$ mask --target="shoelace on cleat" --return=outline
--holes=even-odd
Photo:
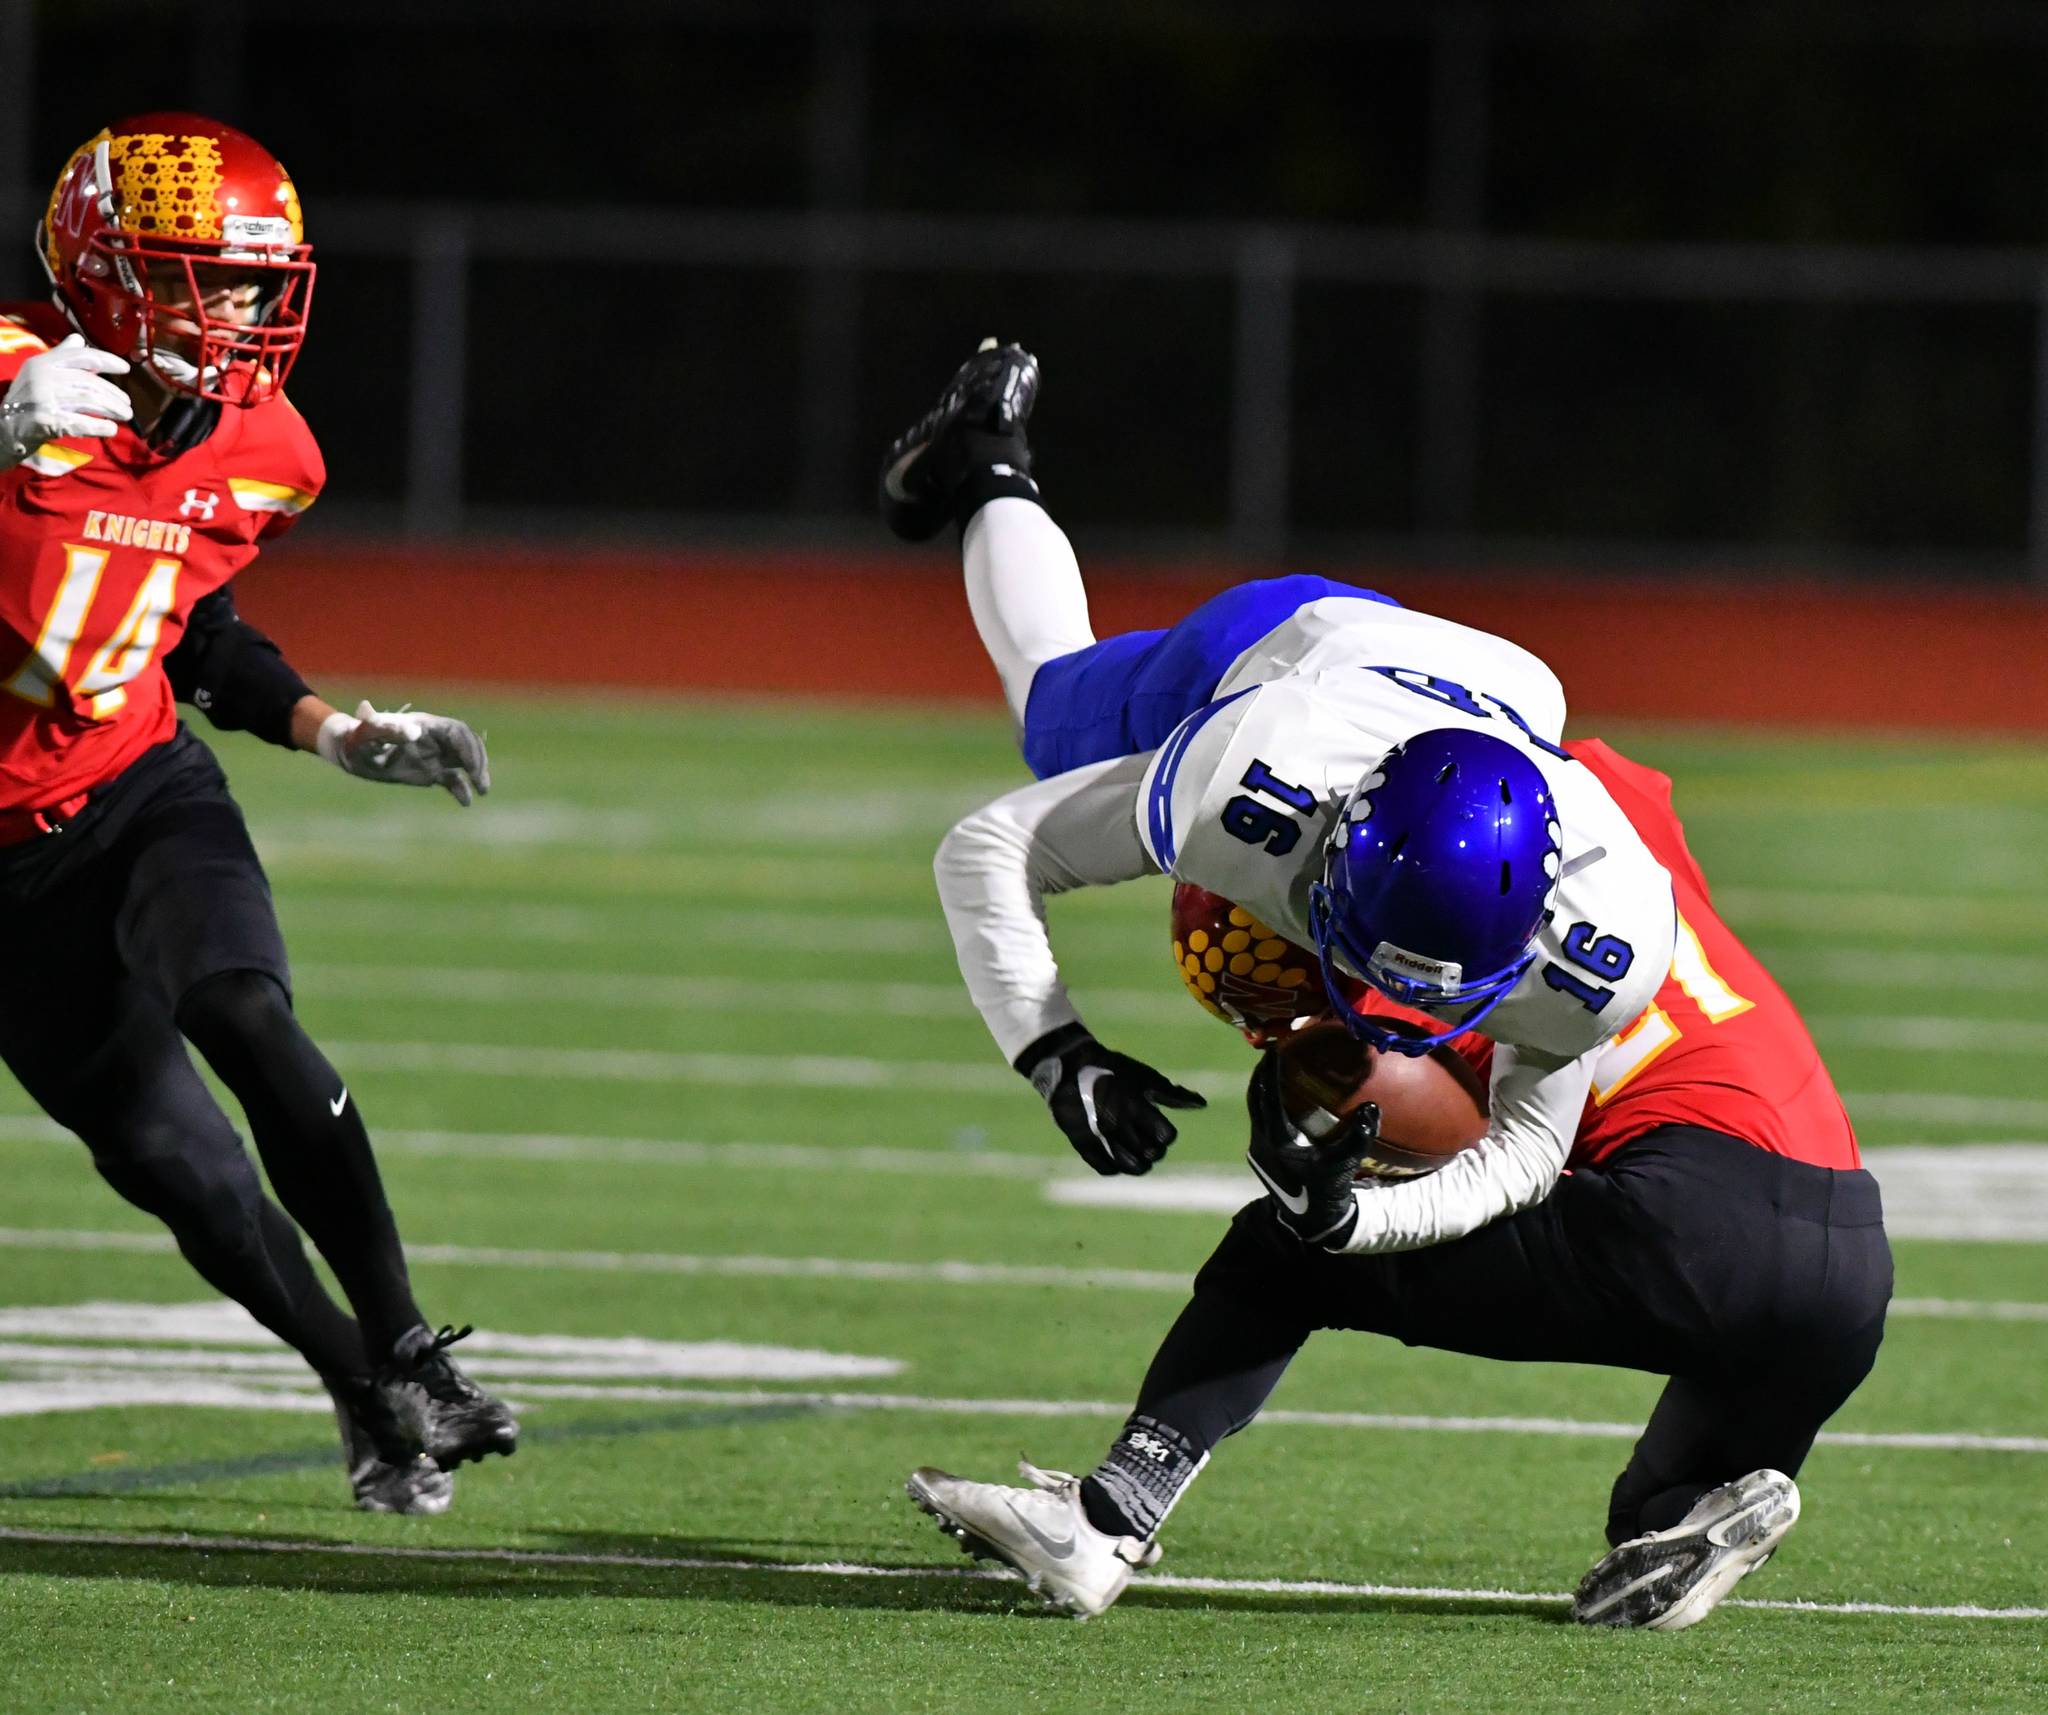
[[[483,1391],[467,1378],[446,1354],[448,1348],[475,1332],[473,1325],[466,1324],[459,1329],[445,1324],[435,1334],[431,1343],[406,1362],[390,1365],[390,1373],[398,1379],[418,1385],[431,1397],[442,1403],[468,1403],[485,1398]]]

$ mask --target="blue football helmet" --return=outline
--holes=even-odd
[[[1561,864],[1561,835],[1550,784],[1526,750],[1470,728],[1441,728],[1416,734],[1393,750],[1351,793],[1327,846],[1323,879],[1311,887],[1310,925],[1323,979],[1337,1012],[1354,1034],[1382,1049],[1418,1056],[1477,1024],[1515,986],[1537,956],[1534,941],[1551,908]],[[1393,999],[1411,1007],[1472,1007],[1456,1022],[1433,1034],[1408,1034],[1394,1021],[1363,1017],[1343,997],[1344,976],[1362,978]]]

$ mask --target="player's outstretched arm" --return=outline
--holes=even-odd
[[[1193,1109],[1207,1106],[1204,1098],[1137,1059],[1106,1048],[1081,1024],[1073,1023],[1028,1046],[1014,1061],[1015,1068],[1032,1084],[1083,1161],[1101,1176],[1145,1174],[1160,1160],[1177,1137],[1177,1130],[1161,1109]]]
[[[421,787],[440,787],[465,808],[490,790],[490,771],[484,738],[464,721],[404,707],[394,712],[379,712],[365,699],[351,717],[310,694],[293,711],[293,739],[299,748],[311,751],[358,778]]]
[[[1102,1174],[1146,1172],[1174,1139],[1176,1129],[1159,1109],[1202,1106],[1201,1098],[1137,1061],[1103,1047],[1086,1029],[1065,990],[1046,930],[1045,895],[1157,873],[1137,834],[1138,787],[1151,756],[1147,753],[1077,769],[1013,792],[962,819],[944,839],[933,864],[938,888],[968,990],[1003,1054],[1034,1085],[1083,1159]]]
[[[1417,1249],[1458,1238],[1544,1199],[1562,1173],[1591,1085],[1591,1054],[1566,1062],[1500,1044],[1495,1051],[1488,1132],[1480,1142],[1425,1178],[1357,1191],[1359,1219],[1341,1245],[1329,1247],[1350,1255]]]

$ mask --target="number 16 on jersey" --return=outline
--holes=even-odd
[[[1223,808],[1220,819],[1227,832],[1244,843],[1263,847],[1269,855],[1284,856],[1298,845],[1303,829],[1296,817],[1313,813],[1316,801],[1312,792],[1277,779],[1263,761],[1255,759],[1238,782],[1249,790],[1232,797]],[[1273,807],[1274,802],[1288,807],[1285,811]]]

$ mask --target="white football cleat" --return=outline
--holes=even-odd
[[[993,1558],[1010,1566],[1051,1606],[1083,1620],[1101,1614],[1121,1596],[1134,1569],[1154,1565],[1163,1553],[1156,1541],[1104,1534],[1088,1520],[1080,1495],[1080,1480],[1071,1474],[1041,1469],[1023,1459],[1018,1469],[1035,1487],[1019,1488],[967,1480],[930,1467],[918,1468],[906,1482],[907,1495],[975,1558]]]
[[[1573,1598],[1572,1618],[1580,1623],[1668,1630],[1684,1629],[1703,1619],[1745,1575],[1767,1561],[1801,1514],[1797,1483],[1779,1472],[1765,1468],[1706,1493],[1677,1526],[1635,1538],[1614,1548],[1584,1576]]]

